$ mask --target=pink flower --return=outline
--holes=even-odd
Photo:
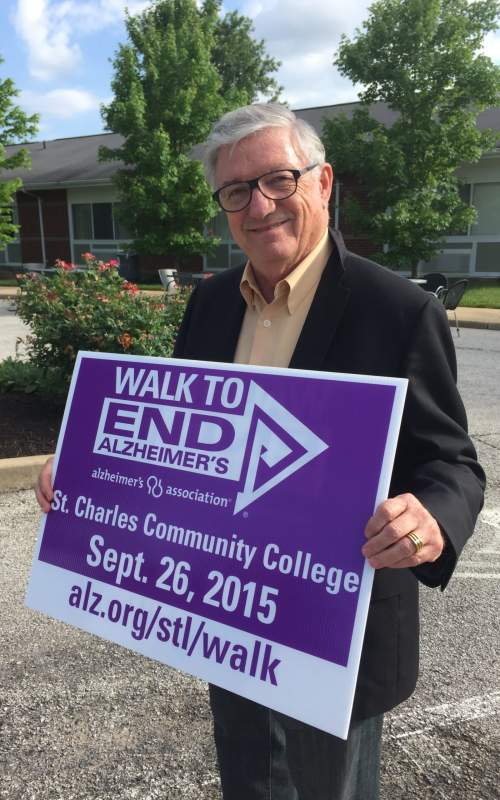
[[[91,261],[95,260],[95,256],[91,253],[89,252],[85,252],[87,253],[83,253],[82,256],[81,256],[84,261]]]
[[[126,281],[125,280],[123,284],[122,285],[123,290],[127,291],[129,294],[134,295],[138,293],[139,292],[139,288],[136,284]]]
[[[63,261],[65,260],[60,259],[56,259],[55,263],[56,267],[56,268],[61,269],[65,271],[69,271],[75,269],[75,266],[71,263]]]
[[[119,261],[116,259],[110,259],[107,263],[108,267],[113,268],[115,268],[119,266]]]

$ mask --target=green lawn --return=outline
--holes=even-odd
[[[461,306],[470,307],[489,308],[500,309],[500,284],[496,285],[491,285],[487,286],[483,285],[475,286],[468,288],[460,304]]]

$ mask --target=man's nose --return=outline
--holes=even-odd
[[[247,208],[248,212],[251,216],[264,217],[276,209],[276,201],[268,198],[264,195],[258,187],[253,188],[253,189],[249,205]]]

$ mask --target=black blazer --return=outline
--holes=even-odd
[[[354,718],[367,717],[390,709],[412,694],[418,675],[418,579],[430,586],[446,587],[459,554],[472,531],[482,504],[485,479],[467,432],[466,414],[456,387],[456,361],[446,313],[435,297],[394,273],[346,250],[340,233],[332,229],[333,251],[324,271],[290,363],[290,367],[409,378],[409,384],[390,493],[413,492],[436,518],[449,541],[445,553],[433,564],[423,565],[413,570],[381,569],[375,575],[353,712]],[[201,283],[193,293],[180,329],[174,356],[232,363],[245,310],[239,287],[243,267],[226,271]]]

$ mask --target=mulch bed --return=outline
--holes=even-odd
[[[0,458],[6,458],[35,455],[47,454],[55,452],[57,437],[63,413],[63,406],[35,395],[9,393],[0,395]]]

